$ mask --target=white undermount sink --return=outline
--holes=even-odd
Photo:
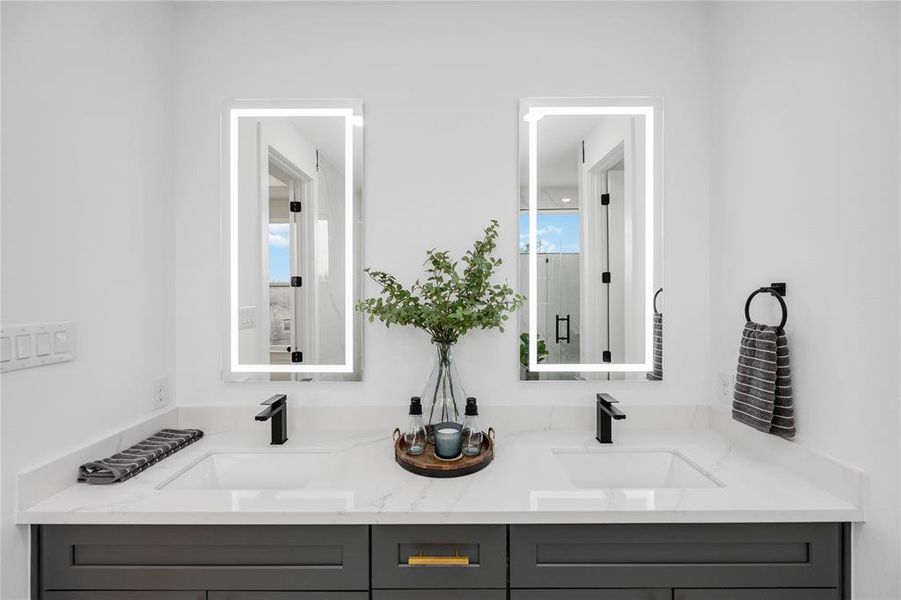
[[[668,450],[623,450],[557,449],[552,451],[557,463],[574,487],[582,489],[662,489],[713,488],[724,486],[676,451]]]
[[[277,452],[239,453],[221,452],[209,454],[159,487],[169,490],[176,489],[201,490],[297,490],[302,489],[326,466],[329,452]]]

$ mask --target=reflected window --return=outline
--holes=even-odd
[[[269,252],[269,278],[271,283],[288,283],[290,279],[291,254],[290,233],[290,224],[286,222],[284,223],[270,223],[268,228]]]
[[[274,347],[286,347],[291,345],[291,336],[292,304],[293,292],[287,283],[270,283],[270,345]]]
[[[538,253],[555,254],[578,254],[580,250],[580,217],[579,212],[554,210],[539,211],[538,216],[537,249]],[[530,238],[528,211],[520,211],[520,237],[519,250],[521,254],[528,254]]]

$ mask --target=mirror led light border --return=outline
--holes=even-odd
[[[653,330],[654,234],[654,169],[655,107],[650,105],[622,106],[611,105],[607,106],[542,106],[530,107],[524,118],[528,125],[529,181],[529,370],[535,372],[648,372],[653,370]],[[537,295],[537,125],[542,118],[549,115],[581,115],[641,116],[645,118],[645,235],[646,239],[645,322],[645,363],[599,364],[564,363],[560,364],[540,364],[537,360],[537,304],[534,300]]]
[[[229,351],[231,371],[238,373],[353,373],[354,338],[353,333],[353,180],[354,174],[353,127],[362,125],[362,117],[354,114],[353,108],[231,108],[229,112],[229,304],[230,339]],[[238,119],[244,117],[344,117],[345,125],[345,325],[345,363],[326,365],[294,365],[240,364],[239,359],[238,229]]]

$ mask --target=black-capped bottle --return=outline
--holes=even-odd
[[[413,455],[418,455],[424,452],[426,445],[426,433],[422,419],[422,409],[420,397],[412,397],[410,402],[408,426],[404,434],[404,439],[407,453]]]
[[[469,397],[466,401],[465,413],[462,431],[463,441],[462,451],[464,455],[471,456],[476,456],[481,453],[483,436],[479,423],[477,401],[475,397]]]

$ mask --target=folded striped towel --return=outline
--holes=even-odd
[[[108,484],[127,480],[160,461],[193,443],[203,437],[203,431],[196,429],[163,429],[145,440],[129,448],[106,459],[90,462],[80,466],[78,481],[93,484]]]
[[[788,438],[795,436],[795,431],[791,375],[787,339],[783,328],[748,322],[743,331],[739,355],[732,409],[733,418],[760,431]]]
[[[653,370],[645,375],[648,380],[663,380],[663,341],[662,337],[663,327],[663,314],[655,311],[653,317]]]

